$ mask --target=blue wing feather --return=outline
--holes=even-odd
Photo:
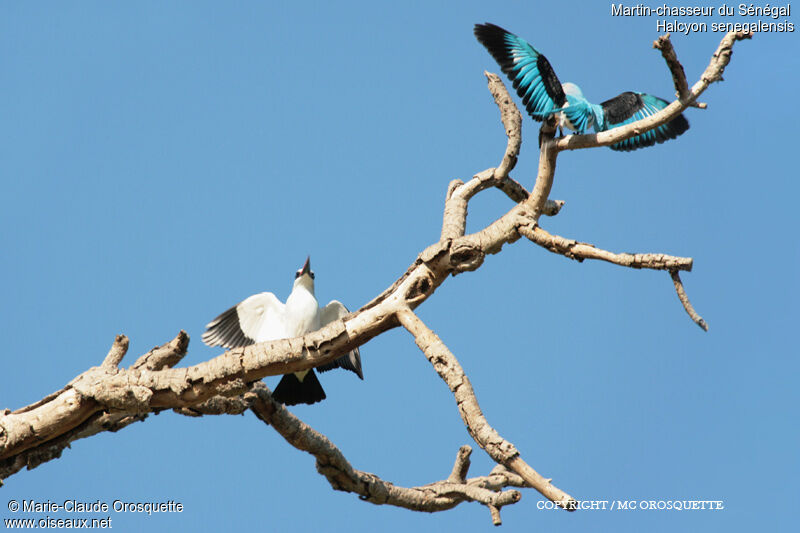
[[[591,105],[584,99],[580,99],[568,96],[569,105],[564,109],[563,113],[578,133],[584,133],[589,127],[589,121],[593,116],[591,113]]]
[[[625,92],[601,104],[605,119],[603,125],[598,131],[604,131],[652,116],[669,105],[667,101],[652,95],[644,93]],[[689,123],[682,114],[669,122],[646,132],[612,145],[612,149],[622,151],[628,151],[661,143],[677,137],[689,129]]]
[[[526,41],[496,25],[488,23],[476,25],[474,31],[476,38],[484,45],[500,66],[504,73],[508,76],[531,117],[540,121],[549,116],[554,109],[559,109],[565,105],[566,98],[558,78],[546,58]]]

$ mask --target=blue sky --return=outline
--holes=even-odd
[[[672,97],[672,79],[653,43],[657,17],[612,17],[608,3],[480,2],[325,3],[207,2],[15,2],[0,6],[0,177],[3,193],[0,214],[0,332],[4,340],[0,408],[14,409],[38,400],[102,359],[118,332],[132,339],[127,362],[185,329],[193,338],[184,366],[219,355],[199,339],[208,320],[252,293],[268,290],[285,299],[295,271],[310,253],[321,302],[335,298],[356,309],[389,285],[439,233],[444,195],[450,179],[464,179],[499,162],[506,140],[482,72],[500,70],[471,34],[474,22],[492,21],[526,38],[548,57],[562,81],[576,81],[594,103],[631,89]],[[724,500],[724,511],[585,511],[571,514],[537,509],[538,493],[525,490],[522,502],[503,510],[504,531],[787,530],[796,520],[791,510],[799,487],[796,339],[798,281],[796,136],[797,36],[767,33],[737,45],[724,79],[702,95],[709,109],[686,112],[692,128],[676,141],[625,155],[602,149],[561,154],[551,197],[567,201],[560,216],[542,221],[546,230],[615,251],[660,252],[695,258],[694,272],[682,275],[689,295],[712,329],[704,334],[683,312],[667,274],[586,262],[580,265],[521,240],[488,259],[480,270],[450,279],[417,311],[460,358],[489,421],[542,473],[580,500]],[[8,478],[1,500],[178,501],[185,507],[180,515],[111,515],[116,530],[257,528],[298,531],[482,530],[491,528],[487,509],[472,503],[435,516],[368,504],[331,489],[308,456],[291,447],[253,416],[191,419],[166,412],[119,432],[77,442],[58,460]],[[321,376],[328,400],[292,411],[333,440],[356,467],[407,487],[446,478],[459,445],[471,443],[449,392],[405,332],[396,329],[362,346],[365,382],[344,371]],[[672,36],[691,85],[696,81],[722,36],[711,32]],[[469,231],[482,228],[512,206],[498,191],[487,191],[470,203]],[[537,124],[525,117],[521,158],[513,176],[530,188],[535,177]],[[493,465],[476,446],[471,475],[484,475]],[[0,501],[0,518],[27,516],[9,513]]]

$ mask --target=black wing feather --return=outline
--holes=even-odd
[[[232,348],[250,345],[255,343],[255,340],[250,338],[242,331],[237,310],[238,305],[232,307],[221,314],[208,324],[206,330],[202,336],[203,342],[210,346],[220,346],[226,348]]]
[[[626,91],[615,97],[600,103],[603,109],[606,122],[612,124],[620,124],[632,117],[635,113],[643,108],[644,104],[641,96],[631,91]]]
[[[318,371],[323,372],[338,368],[349,370],[357,374],[360,379],[364,380],[361,366],[360,355],[360,350],[357,348],[330,363],[329,363],[315,367]]]

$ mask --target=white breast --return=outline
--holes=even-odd
[[[300,336],[320,328],[320,320],[318,303],[314,295],[303,287],[299,286],[293,290],[286,303],[285,313],[284,317],[286,330],[286,337],[290,338]]]

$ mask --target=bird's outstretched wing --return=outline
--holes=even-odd
[[[249,345],[257,342],[285,338],[283,320],[284,306],[275,295],[269,292],[264,292],[250,297],[224,312],[208,324],[202,338],[203,342],[211,346],[220,346],[226,348],[231,348]]]
[[[601,104],[604,116],[604,123],[598,131],[604,131],[636,121],[653,115],[666,107],[669,103],[661,98],[648,94],[627,91]],[[677,137],[689,129],[689,124],[686,118],[681,114],[667,123],[609,147],[615,150],[622,151],[629,151],[663,142]]]
[[[540,121],[546,118],[555,111],[565,106],[567,102],[562,86],[548,60],[526,41],[494,24],[475,24],[474,33],[479,42],[484,45],[500,66],[504,73],[508,76],[531,117]]]
[[[320,371],[324,372],[336,368],[341,368],[349,370],[357,374],[359,378],[363,380],[363,376],[359,349],[355,348],[354,350],[330,363],[316,367]],[[350,312],[344,305],[334,299],[324,307],[320,309],[320,321],[322,327],[343,317]]]

